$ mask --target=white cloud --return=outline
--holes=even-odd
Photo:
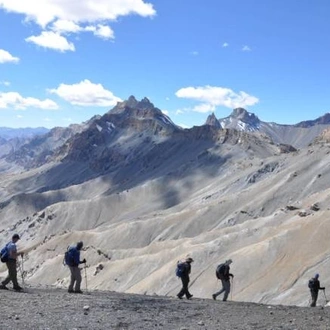
[[[26,39],[40,46],[62,51],[70,50],[74,51],[74,45],[61,35],[89,31],[93,32],[95,36],[105,39],[114,39],[114,33],[107,23],[116,21],[119,17],[131,15],[138,15],[144,17],[152,17],[157,14],[152,4],[142,0],[99,0],[95,1],[85,0],[74,1],[56,0],[0,0],[0,9],[15,13],[24,15],[26,21],[35,22],[41,29],[41,34],[38,36],[32,36]],[[48,41],[49,38],[53,39]]]
[[[36,108],[48,110],[53,110],[58,109],[58,105],[53,101],[49,99],[41,100],[31,97],[25,97],[21,96],[19,93],[15,92],[0,93],[0,109],[5,109],[10,108],[19,109],[23,110],[30,107],[31,108]]]
[[[192,50],[191,55],[196,56],[200,55],[199,54],[199,52],[197,51],[193,51]]]
[[[162,113],[168,116],[169,115],[169,111],[167,110],[162,110]]]
[[[228,88],[219,87],[211,86],[204,86],[200,87],[188,87],[178,90],[175,94],[177,97],[195,100],[202,103],[196,106],[191,110],[204,113],[214,111],[217,106],[224,106],[230,108],[244,107],[251,106],[259,102],[258,98],[250,95],[243,91],[236,93],[232,90]]]
[[[251,51],[252,50],[249,46],[245,45],[242,47],[242,51],[247,52]]]
[[[51,28],[53,30],[60,33],[77,33],[81,31],[82,29],[81,27],[72,21],[64,20],[58,20],[54,22]]]
[[[125,16],[133,14],[139,15],[143,17],[154,16],[156,13],[153,7],[153,5],[142,0],[99,0],[95,1],[85,0],[74,1],[56,0],[44,0],[40,1],[32,0],[0,0],[0,6],[6,10],[12,12],[25,15],[27,21],[33,21],[40,26],[44,28],[50,23],[58,19],[61,20],[72,21],[79,25],[79,23],[98,23],[101,21],[114,21],[121,16]]]
[[[0,84],[6,86],[6,87],[10,86],[11,83],[8,81],[0,81]]]
[[[229,46],[230,45],[226,42],[225,41],[222,45],[223,48],[225,48]]]
[[[8,51],[1,49],[0,50],[0,63],[18,63],[20,58],[12,56]]]
[[[16,118],[18,119],[22,119],[24,117],[21,115],[17,115]]]
[[[86,31],[91,31],[96,36],[105,39],[114,39],[114,32],[109,26],[103,25],[98,24],[97,26],[88,26],[83,30]]]
[[[31,36],[25,39],[26,41],[31,42],[39,46],[56,50],[62,52],[69,51],[73,51],[75,50],[75,46],[71,43],[64,37],[57,33],[52,31],[44,31],[38,36]]]
[[[107,90],[100,84],[95,84],[86,79],[78,83],[70,85],[65,84],[61,84],[55,89],[50,89],[49,92],[57,95],[73,105],[86,106],[96,106],[105,107],[112,106],[116,105],[116,103],[121,101],[121,99],[113,95],[111,91]]]
[[[186,112],[180,109],[177,110],[176,110],[175,114],[178,115],[183,114]]]

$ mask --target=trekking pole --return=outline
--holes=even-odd
[[[232,282],[231,295],[231,300],[234,300],[232,299],[233,295],[234,285],[234,280],[232,276]]]
[[[325,289],[323,290],[321,291],[323,291],[326,304],[328,303],[328,301],[325,293]]]
[[[21,255],[21,268],[20,266],[21,273],[22,283],[22,287],[25,288],[24,275],[24,262],[23,255]]]
[[[84,268],[85,275],[85,279],[86,289],[86,294],[88,292],[87,279],[87,267],[86,262]]]

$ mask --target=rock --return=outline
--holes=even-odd
[[[84,311],[87,311],[91,308],[87,305],[85,305],[83,308]]]
[[[204,326],[206,324],[202,321],[198,321],[198,323],[197,324],[201,326]]]

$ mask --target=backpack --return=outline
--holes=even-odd
[[[308,281],[308,285],[309,289],[313,289],[312,290],[316,288],[316,282],[314,278],[313,278]]]
[[[216,277],[219,279],[224,279],[224,273],[226,268],[224,263],[220,264],[219,264],[216,269]]]
[[[0,252],[1,260],[1,262],[6,263],[8,261],[9,257],[8,245],[9,243],[5,245],[6,246],[2,248]]]
[[[180,262],[178,261],[176,269],[176,273],[175,271],[177,277],[181,278],[184,275],[185,271],[185,264],[184,262]]]
[[[64,265],[73,266],[74,262],[73,251],[74,247],[70,246],[68,246],[67,250],[64,255],[63,263]]]

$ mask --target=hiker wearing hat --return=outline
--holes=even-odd
[[[13,284],[13,289],[16,291],[21,291],[22,287],[18,285],[17,278],[17,258],[19,255],[23,256],[23,252],[18,253],[17,250],[16,244],[17,242],[20,238],[18,234],[14,234],[11,241],[2,249],[1,254],[1,261],[5,262],[8,269],[8,275],[4,281],[3,280],[0,286],[0,289],[9,290],[6,286],[11,280]]]
[[[216,270],[216,274],[217,278],[221,280],[222,286],[221,290],[213,294],[212,297],[216,301],[216,297],[224,292],[224,294],[223,301],[227,301],[230,291],[231,288],[230,277],[235,277],[230,272],[230,266],[228,266],[232,263],[232,259],[228,259],[223,263],[218,265]]]
[[[83,246],[83,242],[81,241],[74,246],[69,247],[69,248],[67,252],[68,256],[67,260],[68,259],[67,263],[69,267],[71,275],[71,279],[70,284],[68,288],[68,292],[71,293],[82,293],[80,287],[82,279],[81,273],[81,269],[79,268],[79,264],[86,263],[86,258],[81,261],[80,260],[80,250],[81,250]]]
[[[188,289],[188,285],[190,280],[189,274],[191,273],[191,264],[194,260],[190,257],[188,257],[182,264],[182,275],[180,276],[182,283],[182,287],[181,291],[177,294],[178,299],[182,299],[183,296],[186,295],[186,298],[189,299],[193,297],[192,293],[191,295]]]
[[[311,307],[315,307],[318,297],[318,291],[321,290],[325,290],[325,287],[320,287],[319,274],[316,274],[313,278],[309,280],[308,286],[310,289],[311,296],[312,298],[312,302],[310,306]]]

